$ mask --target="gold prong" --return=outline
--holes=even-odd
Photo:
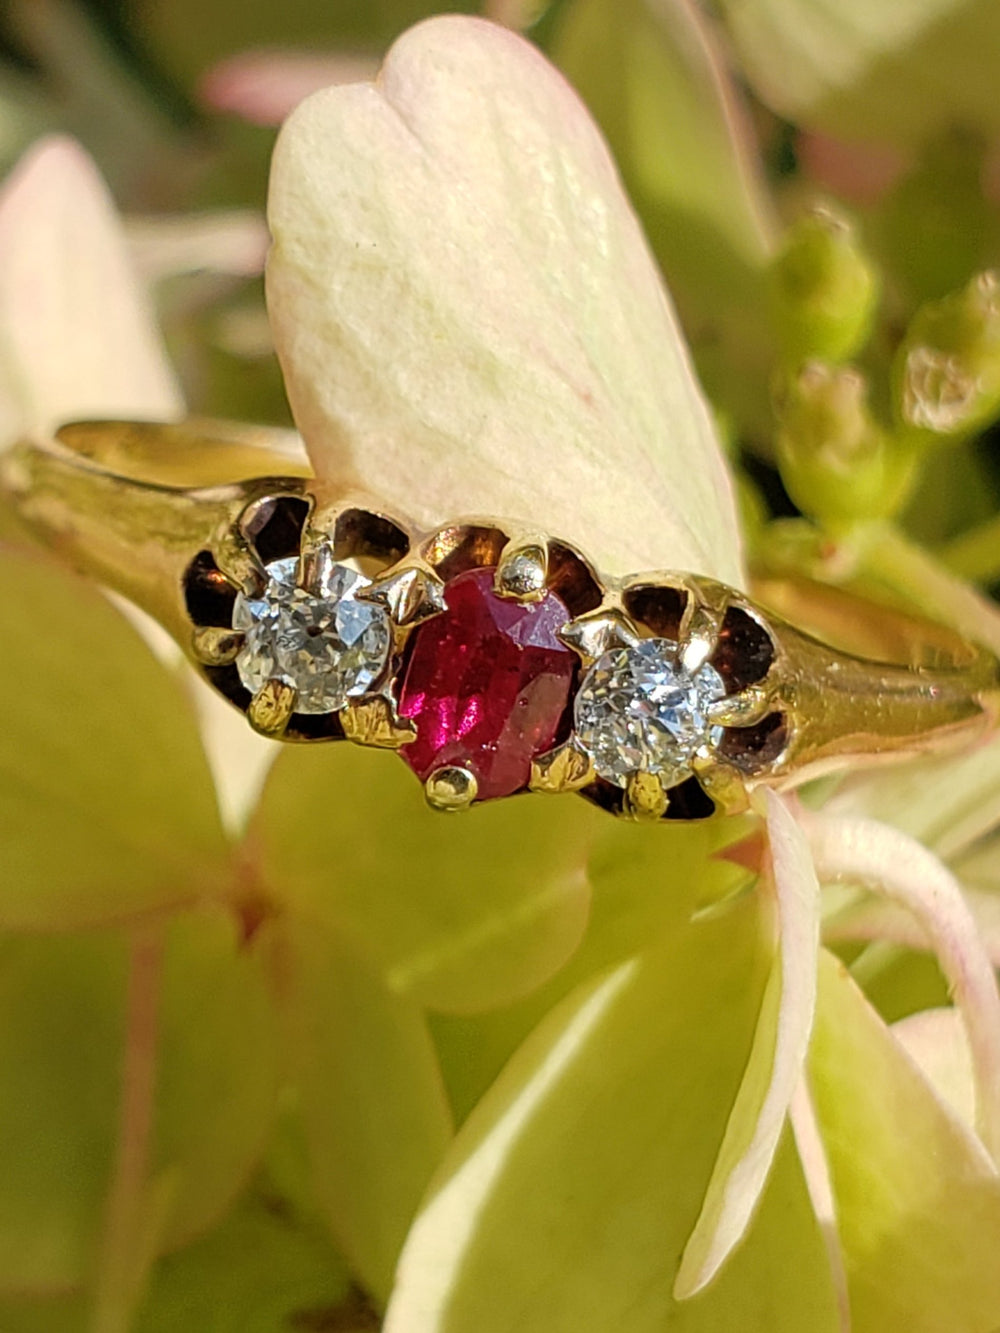
[[[414,562],[395,568],[387,574],[375,580],[358,594],[359,599],[372,602],[382,606],[387,610],[397,626],[408,628],[445,611],[444,582],[430,567]]]
[[[478,784],[474,774],[465,768],[454,766],[446,766],[434,770],[427,778],[425,784],[425,795],[429,805],[436,810],[443,812],[452,812],[467,809],[475,800],[478,789]]]
[[[571,621],[559,631],[559,638],[577,653],[585,665],[589,665],[611,649],[635,646],[640,637],[624,614],[614,609],[600,609]]]
[[[521,602],[530,603],[541,601],[545,597],[548,571],[548,544],[546,538],[530,537],[510,541],[504,548],[499,559],[494,580],[494,589],[499,596]]]
[[[249,706],[247,716],[252,727],[262,735],[273,738],[279,738],[285,731],[295,708],[298,692],[283,680],[273,679],[267,682],[254,696]]]
[[[592,757],[572,738],[561,745],[532,760],[529,784],[531,790],[548,793],[556,793],[579,790],[593,781],[595,774]]]
[[[742,778],[735,768],[719,761],[711,751],[705,749],[696,754],[692,763],[693,770],[706,793],[725,814],[733,815],[745,812],[749,807],[749,797]]]
[[[713,725],[728,727],[738,727],[752,725],[762,720],[773,707],[773,697],[771,692],[759,685],[752,685],[735,694],[726,696],[709,704],[706,709],[707,720]]]
[[[659,775],[639,770],[628,779],[624,804],[626,813],[636,820],[657,820],[665,814],[668,808],[669,798]]]
[[[339,715],[346,738],[357,744],[386,749],[397,749],[413,740],[416,735],[416,728],[413,722],[399,717],[391,700],[381,694],[352,700],[340,711]]]
[[[257,555],[243,534],[231,527],[213,544],[212,553],[218,567],[230,581],[245,592],[254,592],[262,590],[266,582],[266,573]]]
[[[718,596],[711,597],[701,588],[690,593],[680,626],[678,656],[680,662],[688,672],[695,673],[713,655],[717,647],[727,604],[727,590],[721,590]]]
[[[223,666],[232,663],[240,652],[245,640],[244,631],[217,627],[200,627],[195,629],[192,638],[192,651],[197,660],[205,666]]]

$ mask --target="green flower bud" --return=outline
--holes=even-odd
[[[855,354],[868,339],[877,302],[879,283],[874,268],[859,247],[851,224],[825,206],[818,206],[789,229],[784,246],[772,269],[776,328],[787,359],[799,363],[816,357],[830,362],[842,362]]]
[[[829,526],[837,527],[895,515],[908,496],[916,465],[916,456],[874,421],[867,401],[867,381],[856,369],[835,367],[812,361],[790,382],[777,409],[779,420],[777,444],[780,473],[789,494],[802,511]]]
[[[930,441],[962,441],[983,428],[1000,413],[1000,277],[993,271],[978,274],[964,289],[923,307],[916,314],[897,353],[893,376],[895,409],[901,423],[910,432]]]

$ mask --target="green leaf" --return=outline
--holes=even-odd
[[[1000,63],[1000,12],[991,0],[897,0],[890,4],[861,0],[721,0],[720,7],[744,70],[758,95],[774,110],[799,125],[848,139],[885,141],[908,147],[957,124],[994,136],[1000,126],[1000,107],[996,95],[995,71]]]
[[[194,900],[224,888],[228,878],[227,856],[213,788],[192,712],[180,684],[159,664],[137,634],[96,589],[48,560],[0,549],[0,689],[9,705],[0,735],[0,854],[4,868],[0,892],[0,927],[20,929],[72,928],[102,923]]]
[[[304,915],[332,922],[359,941],[383,971],[391,989],[431,1007],[459,1011],[489,1008],[526,993],[553,973],[575,950],[585,926],[589,895],[585,872],[588,847],[608,818],[582,800],[533,798],[484,804],[455,819],[427,809],[418,782],[398,757],[343,744],[284,750],[272,770],[250,836],[270,889]]]
[[[768,305],[764,270],[773,246],[775,224],[748,115],[705,18],[691,0],[575,0],[564,7],[555,26],[552,56],[583,96],[605,133],[677,305],[711,399],[758,425],[770,425],[766,393],[767,372],[776,348],[762,312]]]
[[[398,1253],[422,1193],[451,1136],[450,1114],[433,1050],[422,1015],[414,1005],[389,993],[380,975],[346,939],[330,928],[288,916],[275,925],[275,960],[291,1071],[295,1081],[312,1169],[312,1187],[340,1248],[366,1286],[381,1300],[388,1294]]]
[[[258,960],[239,945],[234,924],[220,915],[194,914],[142,932],[131,944],[124,933],[5,938],[0,946],[0,1291],[49,1291],[94,1285],[102,1301],[126,1307],[135,1294],[144,1269],[157,1250],[179,1244],[216,1220],[228,1207],[260,1153],[273,1111],[276,1062],[272,1012]]]
[[[752,1230],[714,1285],[691,1301],[678,1304],[671,1295],[682,1249],[695,1223],[750,1050],[772,951],[754,898],[677,932],[669,942],[632,959],[576,991],[551,1013],[518,1051],[460,1131],[410,1235],[386,1322],[386,1333],[579,1333],[630,1332],[746,1330],[831,1333],[837,1326],[825,1252],[793,1152],[786,1138]]]
[[[892,1328],[916,1333],[994,1333],[1000,1309],[1000,1268],[995,1261],[1000,1243],[1000,1183],[978,1140],[939,1100],[837,962],[828,955],[822,959],[818,1011],[809,1067],[810,1085],[829,1164],[848,1285],[853,1333],[883,1333]]]

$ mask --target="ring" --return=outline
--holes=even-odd
[[[854,765],[948,748],[995,724],[1000,710],[1000,667],[993,655],[944,627],[804,578],[757,583],[754,598],[698,574],[659,571],[608,580],[570,543],[494,518],[461,519],[422,533],[354,496],[326,498],[304,470],[274,445],[275,431],[191,419],[184,423],[83,422],[64,427],[52,442],[19,444],[4,460],[3,483],[26,524],[78,568],[134,602],[168,629],[207,680],[266,737],[303,742],[342,739],[399,751],[440,811],[522,792],[577,792],[603,808],[630,818],[688,820],[745,810],[757,786],[785,787]]]

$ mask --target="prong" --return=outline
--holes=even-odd
[[[726,696],[709,704],[706,710],[706,716],[711,724],[727,727],[738,727],[752,725],[762,720],[774,707],[773,693],[759,685],[752,685],[735,694]]]
[[[205,666],[223,666],[232,663],[239,653],[245,641],[244,631],[214,627],[196,627],[192,636],[192,651],[197,660]]]
[[[304,534],[297,566],[296,581],[298,587],[307,591],[318,592],[323,588],[325,579],[331,574],[334,562],[332,550],[327,539],[322,540],[318,532],[310,529],[308,546]]]
[[[563,744],[532,760],[529,784],[531,790],[548,793],[558,793],[578,790],[594,781],[595,773],[592,758],[575,739],[571,738]]]
[[[700,587],[690,591],[680,626],[678,658],[688,672],[695,673],[714,653],[717,647],[724,617],[728,604],[728,590],[712,585],[711,592]]]
[[[624,614],[614,609],[599,609],[594,612],[571,621],[559,631],[559,638],[577,653],[585,665],[590,665],[605,653],[615,648],[632,647],[639,641],[639,635]]]
[[[444,583],[435,572],[423,564],[410,563],[401,568],[397,567],[372,583],[358,594],[360,600],[370,601],[382,606],[387,610],[397,626],[409,628],[440,613],[445,610]]]
[[[229,580],[246,593],[260,593],[266,584],[266,573],[255,551],[242,533],[231,527],[213,544],[212,553],[218,567]]]
[[[443,812],[452,812],[467,809],[475,800],[479,786],[473,773],[463,767],[447,766],[434,770],[425,781],[425,795],[429,805],[436,810]]]
[[[670,800],[659,775],[639,770],[630,777],[626,787],[624,807],[626,813],[636,820],[657,820],[666,813]]]
[[[352,700],[340,711],[339,716],[346,738],[360,745],[386,749],[397,749],[413,740],[416,735],[416,728],[413,722],[399,717],[391,700],[383,695],[373,696]]]
[[[280,738],[284,733],[294,711],[297,700],[297,691],[283,680],[271,679],[254,696],[249,706],[247,714],[251,726],[260,734],[275,739]]]
[[[702,787],[723,813],[733,815],[745,812],[749,807],[749,798],[743,779],[733,767],[720,762],[710,750],[704,749],[696,754],[691,765]]]
[[[494,589],[499,596],[526,603],[540,602],[546,594],[546,582],[548,574],[548,540],[541,537],[530,537],[510,541],[503,549],[497,567],[494,582]]]

